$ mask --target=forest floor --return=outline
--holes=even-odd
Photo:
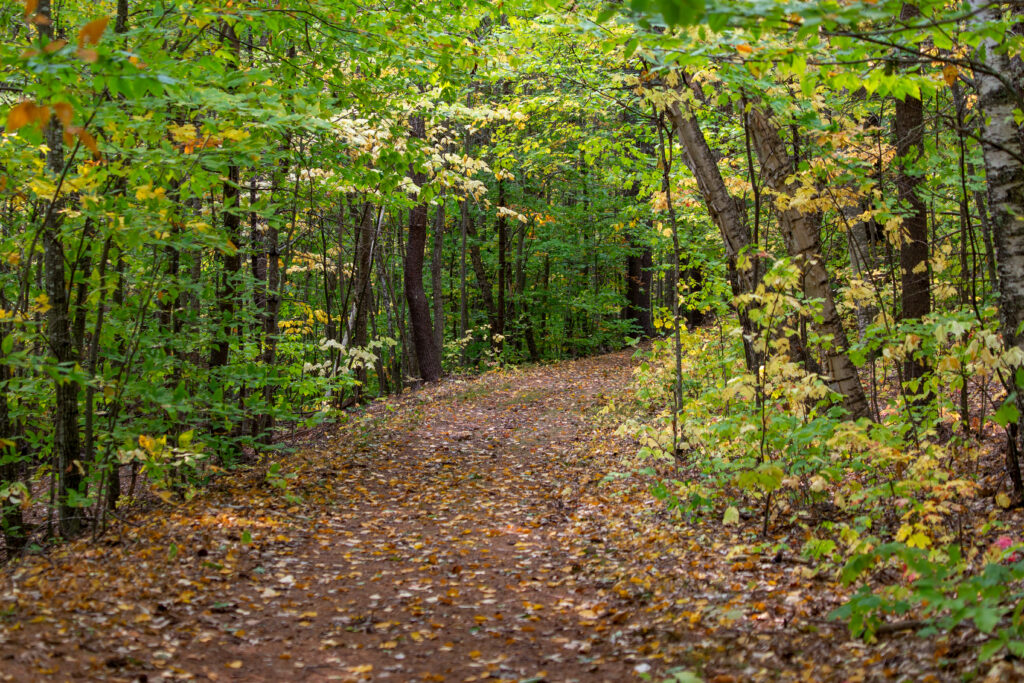
[[[372,406],[363,417],[327,431],[282,459],[282,470],[268,479],[265,468],[233,473],[187,504],[159,504],[131,513],[97,541],[82,540],[11,564],[0,573],[0,676],[3,680],[428,681],[662,681],[673,671],[692,671],[708,681],[773,680],[953,680],[971,668],[970,633],[922,639],[909,632],[890,633],[871,646],[850,639],[844,626],[825,618],[842,601],[845,590],[800,560],[736,555],[733,548],[756,537],[758,522],[723,529],[720,519],[671,520],[640,480],[605,480],[635,446],[614,435],[614,425],[596,414],[609,398],[625,392],[632,368],[628,351],[579,361],[493,372],[472,380],[455,379]],[[983,679],[1006,680],[1015,673],[1006,662],[979,671]],[[273,483],[288,482],[290,502]]]

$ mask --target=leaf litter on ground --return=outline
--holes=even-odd
[[[636,448],[596,414],[607,398],[628,392],[631,356],[622,352],[589,359],[493,372],[472,380],[452,380],[372,406],[364,418],[328,431],[282,462],[288,498],[258,471],[233,473],[221,484],[186,503],[135,513],[96,542],[82,540],[11,564],[0,573],[0,675],[4,680],[439,681],[558,681],[703,680],[948,680],[971,666],[961,642],[947,634],[921,640],[905,630],[884,635],[872,646],[850,638],[844,625],[826,619],[849,590],[807,563],[745,552],[757,538],[757,522],[722,524],[724,509],[704,517],[673,518],[640,478],[608,479],[622,457]]]

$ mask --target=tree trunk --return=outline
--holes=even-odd
[[[976,190],[972,193],[975,202],[980,228],[985,249],[985,261],[987,278],[992,291],[998,291],[999,287],[994,244],[985,195],[981,190]],[[968,161],[967,168],[968,174],[972,177],[976,176],[974,164]],[[984,137],[981,131],[979,138]]]
[[[745,218],[745,212],[739,200],[731,196],[725,184],[716,160],[693,113],[685,109],[678,103],[673,103],[668,111],[683,149],[684,160],[696,179],[699,190],[712,220],[719,229],[725,246],[729,277],[734,296],[754,292],[760,279],[760,268],[756,255],[748,254],[749,263],[743,268],[739,267],[740,253],[752,245],[751,236]],[[761,364],[761,355],[752,344],[755,332],[744,307],[740,307],[737,312],[743,333],[745,354],[748,369],[755,373]]]
[[[483,262],[477,233],[471,216],[467,208],[465,227],[469,240],[470,259],[487,314],[492,333],[497,326],[496,311],[492,290],[492,285],[490,281]]]
[[[423,270],[428,218],[428,207],[426,203],[419,203],[411,209],[409,219],[409,231],[404,263],[404,287],[409,310],[409,318],[414,349],[421,376],[424,381],[431,382],[438,380],[441,375],[441,363],[439,350],[434,341],[429,305],[423,286]],[[425,123],[421,116],[410,117],[411,137],[425,139]],[[411,169],[411,180],[421,188],[427,181],[426,174]]]
[[[230,243],[222,255],[223,270],[218,295],[218,307],[220,328],[217,339],[211,350],[209,365],[211,369],[227,366],[229,358],[230,340],[234,323],[234,313],[238,275],[241,269],[241,254],[238,248],[240,240],[239,228],[241,220],[239,194],[240,171],[237,165],[228,166],[227,180],[223,183],[223,193],[224,199],[222,209],[225,235]],[[222,35],[237,63],[239,55],[239,41],[232,26],[225,23],[222,28]]]
[[[460,339],[468,333],[469,325],[467,290],[467,234],[468,212],[468,199],[464,198],[460,201],[460,250],[459,273],[460,306],[459,311],[459,329],[454,338]],[[465,365],[467,361],[466,349],[463,345],[461,352],[461,364]]]
[[[632,228],[627,226],[624,234],[628,248],[625,273],[626,287],[626,305],[622,312],[622,318],[633,323],[642,338],[651,338],[654,334],[651,306],[651,292],[653,257],[650,244],[644,241]],[[635,203],[639,195],[640,182],[635,180],[631,187],[623,192],[623,197],[630,199]],[[653,151],[648,145],[638,141],[638,145],[649,157]],[[649,231],[651,227],[645,226],[645,230]]]
[[[14,484],[19,480],[19,464],[17,437],[10,417],[8,400],[9,382],[11,378],[10,368],[0,357],[0,488]],[[20,503],[0,499],[0,522],[8,559],[25,546],[27,541]],[[6,330],[4,325],[0,330],[1,341]]]
[[[901,320],[919,319],[930,313],[930,271],[928,261],[928,223],[926,206],[920,194],[922,179],[916,165],[923,154],[924,130],[923,107],[920,99],[907,95],[904,99],[895,101],[895,130],[898,165],[896,184],[900,205],[909,206],[909,214],[903,217],[900,253],[901,287]],[[908,357],[903,363],[904,382],[918,381],[928,369],[925,360]],[[918,14],[916,7],[904,4],[900,19],[909,19]],[[913,393],[921,393],[918,386]]]
[[[433,241],[431,269],[434,334],[434,342],[438,349],[443,349],[443,338],[445,317],[444,312],[443,285],[442,277],[443,271],[443,240],[445,228],[445,205],[442,199],[438,206],[434,222],[435,226]]]
[[[506,322],[507,250],[507,222],[506,217],[500,210],[505,207],[506,198],[504,180],[498,180],[498,203],[499,213],[497,219],[498,252],[497,299],[495,324],[492,333],[492,341],[499,353],[503,346]]]
[[[128,0],[117,0],[116,11],[115,25],[114,29],[117,34],[125,33],[127,30],[127,24],[129,5]]]
[[[1024,348],[1024,253],[1024,151],[1021,142],[1021,130],[1015,121],[1014,110],[1019,106],[1016,94],[1003,79],[1016,72],[1011,69],[1010,60],[993,39],[985,38],[978,47],[979,59],[986,69],[975,72],[978,94],[978,104],[983,116],[982,143],[986,172],[990,218],[995,246],[999,285],[1000,319],[1003,341],[1006,348]],[[1018,454],[1024,432],[1024,390],[1015,386],[1015,376],[1023,366],[1010,367],[1009,376],[1003,379],[1009,391],[1017,394],[1016,402],[1020,415],[1018,424],[1012,429],[1006,464],[1018,500],[1024,498],[1024,483],[1021,476]],[[997,24],[1002,19],[1000,6],[990,6],[986,0],[971,0],[978,26]],[[1024,84],[1019,81],[1011,84],[1019,91]]]
[[[239,206],[239,166],[229,166],[227,179],[223,185],[224,200],[222,210],[225,234],[230,243],[222,255],[222,269],[217,298],[219,328],[216,341],[211,350],[209,365],[211,369],[227,366],[229,359],[230,340],[234,323],[235,304],[238,275],[241,268],[241,255],[238,246],[240,240],[239,229],[240,225]]]
[[[355,346],[364,348],[369,344],[368,315],[371,305],[371,286],[373,258],[376,248],[381,216],[378,208],[370,202],[365,202],[357,229],[356,270],[354,277],[354,285],[356,293],[353,341]],[[362,384],[356,389],[357,397],[362,393],[361,389],[367,380],[367,372],[365,366],[357,369],[357,378]]]
[[[654,334],[651,310],[651,299],[650,295],[653,261],[650,244],[639,243],[635,235],[627,231],[627,239],[629,250],[626,263],[626,294],[627,304],[624,311],[624,319],[633,322],[642,338],[651,338]]]
[[[71,537],[81,531],[81,508],[69,505],[68,490],[80,491],[83,479],[79,463],[80,447],[78,416],[78,398],[79,388],[76,382],[63,378],[55,380],[54,449],[56,461],[60,533]],[[47,319],[47,340],[57,366],[63,371],[70,371],[78,359],[73,345],[69,307],[69,300],[65,277],[65,253],[60,228],[59,210],[55,203],[47,208],[43,228],[44,261],[46,276],[45,284],[50,307]],[[46,136],[48,146],[47,167],[55,175],[59,175],[63,164],[62,133],[60,122],[54,116],[47,125]]]
[[[820,248],[820,227],[818,219],[795,208],[788,208],[779,211],[779,220],[787,250],[802,271],[802,289],[806,298],[822,300],[822,320],[817,325],[820,334],[831,338],[831,343],[824,351],[824,373],[836,391],[843,396],[843,404],[852,419],[870,416],[869,407],[855,367],[849,358],[847,337],[835,306],[833,293]],[[787,152],[779,130],[762,109],[755,106],[750,113],[751,130],[765,182],[775,192],[783,196],[793,196],[798,188],[797,184],[789,180],[794,173],[792,159]]]
[[[116,282],[112,296],[113,310],[121,310],[124,305],[126,288],[125,279],[126,267],[123,250],[119,249],[115,268],[116,274]],[[120,466],[115,458],[109,464],[111,471],[104,494],[106,499],[106,507],[110,510],[114,510],[121,495]],[[118,341],[117,350],[117,356],[123,358],[125,353],[125,343],[123,339]],[[133,485],[137,464],[133,462],[132,467]],[[198,320],[198,312],[193,318]],[[201,259],[198,254],[196,260]],[[123,192],[124,188],[119,188]]]
[[[257,314],[260,352],[260,360],[264,367],[264,381],[262,389],[262,412],[253,418],[253,435],[264,442],[271,442],[274,425],[273,407],[275,400],[275,387],[273,375],[273,368],[276,358],[280,296],[279,289],[281,282],[278,227],[273,220],[268,220],[265,226],[260,227],[253,212],[252,238],[254,248],[252,259],[254,303]],[[276,177],[270,189],[272,195],[279,191],[279,183]],[[282,179],[288,176],[286,163],[282,173],[278,172]],[[250,198],[253,205],[257,198],[254,193]]]
[[[69,505],[69,491],[80,492],[83,481],[80,459],[80,440],[78,420],[78,398],[79,388],[76,382],[60,376],[59,371],[55,379],[54,432],[53,444],[59,528],[63,535],[72,536],[80,532],[82,524],[81,508]],[[60,200],[56,199],[45,207],[42,226],[43,260],[46,293],[49,299],[47,316],[46,339],[59,370],[70,371],[78,360],[75,353],[71,326],[70,303],[65,270],[65,253],[61,225]],[[63,126],[54,114],[45,125],[43,132],[47,147],[45,167],[55,180],[61,176],[64,167],[63,148]],[[53,39],[53,27],[50,0],[40,0],[36,11],[43,20],[36,24],[39,34]]]

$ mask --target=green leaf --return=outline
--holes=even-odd
[[[1002,616],[1002,612],[996,608],[990,607],[979,606],[975,611],[973,619],[978,629],[984,633],[991,633],[999,622]],[[999,642],[1000,646],[1002,646],[1002,642]]]
[[[629,59],[635,52],[639,45],[639,42],[637,38],[632,38],[627,44],[625,48],[624,55],[625,59]]]
[[[618,13],[619,9],[615,4],[609,4],[599,13],[595,20],[595,23],[602,24],[606,22]]]
[[[935,48],[942,50],[950,50],[953,46],[953,41],[940,26],[931,32]]]
[[[722,12],[717,12],[709,15],[708,18],[708,25],[711,30],[715,32],[720,32],[727,26],[730,15]]]
[[[768,463],[763,463],[754,470],[743,472],[737,478],[737,482],[740,487],[747,490],[754,489],[758,489],[765,492],[770,492],[776,490],[781,486],[781,482],[785,475],[782,469],[776,465]]]
[[[985,643],[980,649],[978,657],[981,662],[987,661],[1002,649],[1005,643],[1000,639],[994,638]]]
[[[804,73],[800,80],[801,91],[804,96],[809,98],[813,96],[816,83],[814,78],[811,75]]]
[[[0,350],[4,355],[8,355],[12,352],[14,343],[14,338],[13,334],[9,334],[3,338],[2,342],[0,342]]]
[[[1020,417],[1019,411],[1015,404],[1015,394],[1007,399],[993,415],[992,418],[996,423],[1005,428],[1011,423],[1016,423]]]
[[[667,24],[671,26],[676,25],[689,25],[695,23],[705,11],[705,0],[659,0],[658,6]]]

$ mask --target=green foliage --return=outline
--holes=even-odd
[[[124,468],[166,499],[193,496],[221,470],[279,450],[282,438],[365,400],[415,384],[423,334],[411,334],[407,303],[426,293],[447,372],[604,352],[651,333],[666,336],[644,347],[622,430],[640,443],[632,467],[675,515],[711,515],[732,526],[756,517],[763,531],[788,524],[803,557],[867,583],[837,615],[868,638],[887,615],[912,613],[946,628],[966,621],[993,637],[983,654],[1019,650],[1019,615],[1011,610],[1019,563],[968,546],[952,523],[978,489],[967,464],[980,457],[983,428],[1018,424],[1024,352],[1000,339],[991,227],[985,223],[983,153],[972,134],[984,113],[969,78],[984,40],[1016,59],[1024,44],[1010,12],[980,23],[963,3],[902,1],[632,0],[628,3],[423,3],[373,6],[330,0],[288,8],[198,0],[137,4],[115,32],[115,3],[63,3],[47,18],[30,3],[0,6],[10,37],[3,45],[5,130],[0,145],[0,520],[11,539],[18,532],[20,509],[57,502],[59,515],[85,508],[99,525]],[[929,276],[931,314],[908,320],[900,298],[908,207],[897,178],[915,178],[930,214],[928,258],[912,268]],[[848,420],[827,360],[845,354],[871,381],[873,422]],[[914,100],[930,109],[921,149],[900,158],[892,144],[893,102]],[[783,192],[769,182],[753,114],[773,119],[793,172]],[[707,183],[717,174],[749,240],[737,248]],[[822,331],[831,303],[808,297],[808,262],[818,259],[826,280],[814,296],[835,297],[843,324]],[[420,208],[427,213],[429,254],[416,264],[407,227]],[[281,461],[266,469],[266,484],[298,503]],[[875,578],[899,561],[915,576],[881,591]],[[784,211],[814,219],[809,235],[786,234]],[[75,440],[52,429],[71,403],[76,414]],[[699,124],[700,149],[677,128],[691,117]],[[715,173],[694,177],[705,145]],[[55,489],[69,473],[82,476],[67,492]]]
[[[860,590],[832,616],[847,621],[853,635],[871,639],[886,616],[915,617],[944,632],[966,621],[992,637],[979,654],[986,658],[1002,648],[1020,649],[1019,584],[1024,567],[1015,551],[964,549],[955,520],[977,488],[971,480],[955,478],[943,463],[975,457],[963,440],[938,441],[939,415],[957,407],[948,390],[960,388],[955,380],[994,374],[1009,363],[989,325],[956,311],[907,324],[884,343],[882,325],[865,335],[884,358],[896,363],[921,350],[935,369],[907,393],[930,395],[930,410],[917,409],[907,396],[894,395],[885,419],[876,423],[846,421],[823,380],[790,359],[791,342],[799,332],[799,318],[817,315],[815,307],[802,300],[788,260],[782,259],[767,271],[757,291],[736,300],[756,310],[757,335],[748,342],[766,356],[757,374],[746,373],[738,326],[687,330],[682,335],[683,400],[678,416],[682,457],[671,456],[671,410],[666,411],[674,372],[671,346],[657,342],[636,370],[633,395],[643,419],[627,419],[621,430],[640,441],[633,472],[652,479],[651,492],[671,510],[684,514],[720,515],[721,524],[741,524],[741,507],[749,506],[764,527],[783,525],[803,529],[801,555],[851,581],[864,580]],[[871,579],[898,562],[903,581],[883,588]],[[831,507],[833,519],[815,521],[814,508]],[[1005,535],[998,543],[1009,548]]]
[[[1017,657],[1024,649],[1024,623],[1021,618],[1023,594],[1019,585],[1024,576],[1024,562],[1020,558],[1021,545],[1012,541],[1008,536],[1000,536],[986,554],[984,564],[979,572],[970,572],[959,544],[929,551],[897,543],[881,544],[867,552],[850,557],[843,570],[843,581],[853,582],[878,564],[898,567],[903,575],[900,582],[879,593],[865,585],[844,605],[833,612],[832,617],[848,621],[851,636],[873,639],[884,615],[901,616],[913,611],[926,617],[928,626],[920,630],[922,635],[939,631],[947,632],[964,623],[972,623],[981,633],[990,636],[978,654],[983,662],[1004,648]]]

